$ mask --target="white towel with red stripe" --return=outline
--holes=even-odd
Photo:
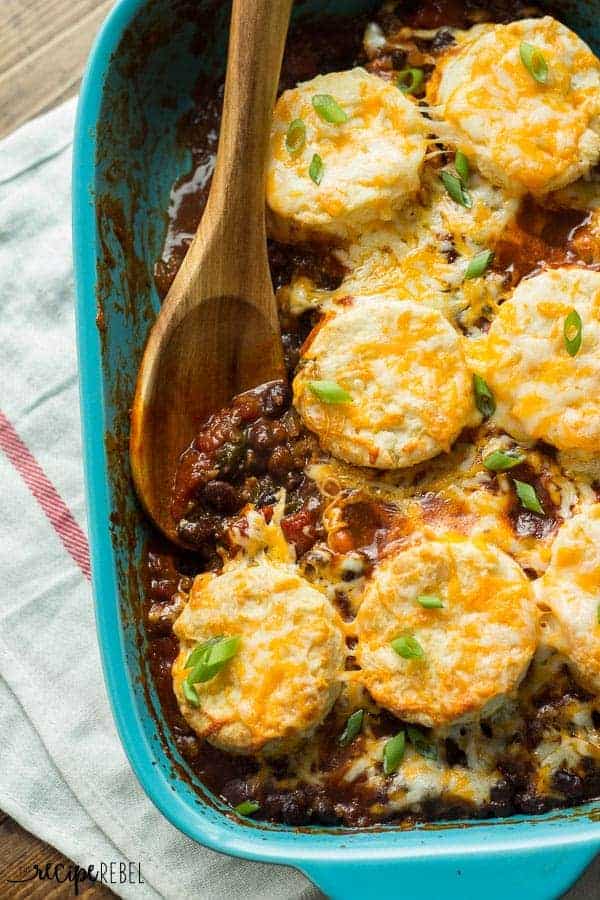
[[[126,761],[110,714],[101,673],[91,598],[82,475],[74,323],[70,212],[71,145],[75,106],[74,100],[24,127],[0,144],[0,589],[0,807],[27,829],[54,846],[81,867],[116,862],[139,864],[143,882],[110,885],[120,897],[217,900],[221,898],[317,898],[318,892],[295,870],[231,859],[198,846],[175,830],[145,797]],[[36,871],[22,869],[0,855],[0,897],[8,894],[8,881],[32,879]]]

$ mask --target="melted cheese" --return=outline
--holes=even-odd
[[[562,526],[553,545],[550,564],[545,574],[536,584],[536,596],[544,609],[550,609],[559,627],[553,633],[553,643],[568,656],[574,666],[579,678],[594,691],[600,691],[600,555],[598,551],[600,544],[600,505],[596,504],[585,509]]]
[[[502,277],[490,271],[482,278],[465,280],[465,273],[472,257],[495,241],[514,220],[519,208],[519,199],[509,197],[477,174],[473,175],[469,188],[473,202],[472,210],[466,210],[451,199],[443,187],[436,169],[425,167],[419,199],[394,215],[392,221],[375,223],[361,231],[347,246],[336,251],[336,256],[348,271],[340,286],[332,292],[316,288],[306,276],[299,276],[277,293],[280,306],[297,316],[310,307],[332,312],[347,303],[348,298],[374,295],[401,296],[437,309],[453,321],[469,329],[487,312],[496,309],[504,295]]]
[[[437,65],[428,89],[434,134],[468,153],[472,209],[455,204],[441,185],[435,149],[423,163],[426,141],[417,107],[392,85],[360,70],[321,77],[281,96],[274,118],[268,186],[271,234],[290,243],[331,236],[348,274],[335,292],[318,289],[303,275],[278,292],[280,305],[294,314],[318,307],[327,319],[308,346],[305,362],[333,375],[358,396],[357,409],[318,411],[316,429],[324,447],[366,465],[389,448],[380,446],[381,424],[398,415],[399,377],[413,388],[421,372],[417,363],[388,377],[389,361],[405,351],[400,341],[383,345],[384,377],[353,383],[364,361],[364,344],[376,346],[374,293],[383,311],[400,301],[434,311],[475,337],[461,342],[471,368],[485,375],[497,398],[499,414],[472,437],[422,464],[392,471],[359,468],[326,456],[306,469],[323,494],[325,538],[296,564],[281,531],[282,500],[268,526],[260,513],[246,509],[246,522],[233,536],[241,552],[220,576],[201,576],[178,626],[183,647],[174,669],[175,689],[183,712],[197,732],[230,752],[261,752],[257,781],[291,790],[301,782],[319,788],[327,781],[318,726],[329,710],[340,726],[356,708],[366,711],[362,731],[335,772],[350,786],[373,791],[372,817],[385,820],[395,813],[423,810],[433,800],[486,804],[499,780],[498,760],[517,759],[524,749],[514,735],[525,735],[533,721],[541,736],[535,751],[535,790],[560,798],[554,778],[558,769],[588,770],[590,759],[600,765],[599,701],[570,694],[566,664],[589,689],[599,690],[600,654],[594,619],[598,602],[598,521],[594,485],[600,479],[597,458],[596,273],[567,269],[526,280],[508,303],[502,277],[492,272],[470,282],[463,279],[470,257],[493,244],[515,220],[523,191],[533,191],[551,208],[595,209],[600,205],[598,175],[587,171],[598,159],[599,65],[586,46],[566,28],[547,18],[454,33],[459,45],[440,57],[423,50],[423,62]],[[501,428],[524,442],[527,465],[542,478],[565,525],[540,536],[515,531],[512,475],[490,475],[481,462],[491,451],[515,446]],[[206,689],[201,710],[191,709],[180,692],[185,660],[194,643],[226,628],[247,635],[239,659]],[[341,550],[353,503],[375,501],[393,508],[399,522],[379,563],[358,545]],[[382,773],[383,746],[379,704],[408,719],[435,727],[426,734],[433,754],[425,759],[409,740],[402,765],[391,777]],[[367,52],[411,48],[437,34],[404,28],[389,36],[377,25],[366,33]],[[427,652],[426,663],[391,656],[385,639],[404,627],[413,630]],[[577,357],[566,359],[561,334],[563,316],[576,307],[584,320],[584,345]],[[522,39],[540,47],[550,67],[548,85],[535,83],[517,56]],[[322,122],[311,107],[313,93],[331,93],[351,117],[342,127]],[[597,263],[600,227],[597,210],[572,244],[583,261]],[[361,671],[344,671],[341,634],[359,628]],[[284,147],[288,123],[299,116],[307,123],[307,144],[293,158]],[[320,334],[358,304],[366,302],[354,325],[314,350]],[[415,608],[414,595],[420,591],[444,593],[444,610]],[[445,451],[461,416],[442,404]],[[540,636],[529,583],[506,554],[538,578],[533,588],[542,616]],[[315,151],[326,163],[321,186],[309,181],[308,167]],[[268,756],[283,751],[289,754],[288,772],[280,779]],[[556,459],[530,445],[540,436],[563,448]],[[455,357],[442,342],[439,373],[454,372]],[[338,603],[359,618],[345,628],[331,610]],[[540,698],[553,691],[562,698],[546,719]],[[421,584],[451,561],[454,577]],[[481,316],[495,320],[489,337],[478,335]],[[460,762],[446,762],[448,739],[461,752]],[[346,416],[358,418],[362,441],[354,443],[354,425],[347,430]],[[417,411],[414,421],[399,438],[424,430]],[[306,644],[306,627],[317,634],[316,646]],[[537,643],[537,651],[525,679],[520,680]]]
[[[377,297],[364,297],[319,324],[307,342],[294,383],[294,402],[306,425],[318,434],[322,446],[346,461],[382,469],[401,468],[430,458],[450,447],[464,426],[476,421],[470,374],[466,368],[458,335],[438,312],[410,301]],[[320,380],[337,382],[350,396],[350,402],[331,404],[322,401],[311,391],[311,382]]]
[[[174,624],[174,631],[180,641],[180,652],[173,666],[173,685],[182,713],[196,733],[220,748],[232,753],[278,753],[310,735],[328,713],[338,695],[345,654],[341,624],[326,597],[299,575],[295,565],[271,561],[264,553],[250,559],[245,554],[226,565],[221,574],[208,573],[196,577],[187,604]],[[190,705],[183,692],[183,683],[189,673],[186,664],[191,651],[199,644],[222,635],[241,637],[240,648],[234,658],[209,681],[195,685],[199,706]]]
[[[467,342],[466,349],[473,368],[485,377],[494,394],[497,404],[496,423],[518,439],[525,441],[545,440],[561,450],[595,452],[600,444],[600,272],[574,267],[544,271],[521,282],[508,302],[502,305],[487,335],[479,341]],[[565,318],[575,309],[582,319],[582,345],[573,357],[567,351],[564,334]]]
[[[517,688],[537,646],[537,615],[529,582],[515,562],[507,555],[482,541],[470,540],[448,533],[443,538],[425,535],[380,562],[366,588],[356,621],[356,628],[359,640],[355,655],[362,669],[354,676],[365,684],[377,702],[403,719],[429,726],[444,725],[491,707]],[[392,641],[400,636],[414,637],[422,649],[422,658],[403,659],[392,647]],[[416,599],[422,595],[434,595],[443,602],[442,609],[424,609]]]
[[[267,177],[267,200],[271,213],[271,232],[281,240],[305,240],[322,234],[343,238],[353,235],[374,221],[389,221],[394,211],[415,195],[420,185],[420,173],[426,149],[425,125],[415,105],[395,87],[358,68],[349,71],[322,75],[285,92],[278,100],[274,113],[271,140],[271,156]],[[312,97],[322,94],[332,96],[349,118],[345,123],[335,124],[323,120],[312,106]],[[290,122],[301,118],[307,128],[304,148],[291,154],[286,147],[286,135]],[[308,175],[313,154],[318,154],[323,164],[322,180],[317,186]]]
[[[516,193],[527,191],[543,194],[567,185],[589,171],[600,155],[600,64],[585,43],[566,27],[551,17],[496,25],[486,25],[471,29],[457,48],[450,50],[440,61],[428,86],[427,97],[439,119],[435,128],[442,137],[452,140],[475,161],[485,176]],[[520,58],[521,42],[529,43],[544,55],[548,68],[547,82],[542,84],[533,77]]]

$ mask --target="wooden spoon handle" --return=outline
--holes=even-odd
[[[132,472],[140,499],[153,519],[167,536],[178,543],[179,536],[170,513],[169,500],[177,461],[208,413],[229,402],[234,394],[284,375],[283,350],[267,255],[265,220],[265,178],[268,159],[271,121],[292,0],[233,0],[229,53],[222,124],[214,178],[200,226],[178,272],[148,340],[139,372],[132,412],[130,454]]]
[[[223,216],[240,215],[239,227],[228,226],[219,237],[223,255],[248,252],[251,257],[257,248],[265,245],[264,205],[266,169],[268,161],[271,121],[290,14],[293,0],[233,0],[223,114],[217,158],[210,198],[220,197],[219,210],[213,210],[209,199],[207,215]],[[245,247],[240,246],[240,235],[246,236]],[[235,245],[229,247],[230,237],[234,235]]]

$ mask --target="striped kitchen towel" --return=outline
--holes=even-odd
[[[0,518],[2,525],[0,564],[0,808],[83,867],[127,860],[139,865],[144,884],[112,884],[119,896],[141,898],[317,898],[316,890],[296,870],[232,859],[204,849],[183,836],[160,815],[140,789],[121,749],[107,704],[97,647],[90,590],[90,564],[85,528],[74,326],[70,212],[71,147],[75,102],[71,102],[22,128],[0,144]],[[5,896],[5,881],[31,876],[0,857],[0,896]]]

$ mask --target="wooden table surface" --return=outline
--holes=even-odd
[[[112,5],[112,0],[0,0],[0,138],[35,116],[50,109],[77,92],[85,61],[95,33]],[[26,832],[9,817],[0,811],[0,899],[7,900],[50,898],[60,900],[73,895],[73,886],[44,883],[13,885],[7,883],[7,878],[20,876],[24,870],[31,871],[34,864],[69,863],[58,852]],[[600,900],[600,860],[598,860],[566,896],[566,900]],[[80,893],[87,900],[114,897],[111,891],[101,886],[82,885]]]

